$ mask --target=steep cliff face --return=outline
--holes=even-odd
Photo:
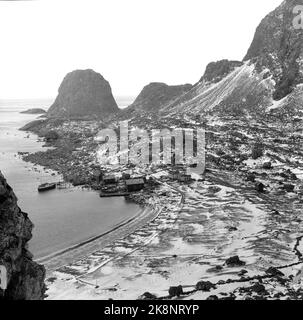
[[[22,212],[17,203],[17,198],[0,171],[0,265],[5,266],[7,271],[8,285],[4,293],[0,288],[0,299],[27,300],[39,300],[43,299],[45,290],[44,280],[45,276],[45,270],[43,266],[39,265],[32,260],[32,256],[27,247],[27,242],[31,239],[33,226],[26,213]]]
[[[270,78],[264,79],[264,72],[258,73],[253,63],[246,62],[235,68],[231,71],[219,81],[213,81],[207,82],[203,76],[202,81],[197,84],[193,89],[167,106],[163,111],[173,114],[183,113],[192,114],[198,114],[202,116],[206,113],[216,113],[222,115],[226,114],[235,115],[243,115],[250,113],[260,112],[265,109],[264,107],[271,104],[273,87],[273,83]]]
[[[190,113],[202,115],[206,113],[221,115],[253,115],[267,113],[268,111],[284,113],[289,109],[290,101],[296,106],[296,112],[300,112],[299,108],[300,100],[298,92],[302,92],[303,74],[303,30],[294,28],[293,22],[296,15],[293,11],[295,6],[302,3],[296,0],[286,0],[277,8],[263,19],[257,29],[250,47],[243,62],[223,60],[209,64],[202,78],[190,91],[166,106],[162,112],[171,114]]]
[[[286,0],[279,7],[265,17],[257,28],[253,41],[244,59],[245,60],[254,60],[259,68],[265,67],[269,69],[276,83],[274,94],[274,99],[279,100],[292,92],[296,85],[303,82],[303,30],[294,28],[293,22],[296,16],[293,11],[295,6],[300,4],[302,5],[301,1],[295,0]]]
[[[104,118],[118,111],[119,110],[112,94],[111,88],[108,82],[99,74],[91,70],[76,70],[66,75],[66,76],[60,86],[57,98],[48,111],[47,116],[57,118],[76,118],[91,117]]]

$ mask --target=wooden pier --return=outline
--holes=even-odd
[[[114,197],[127,196],[131,194],[130,192],[117,192],[109,193],[101,192],[100,195],[100,197]]]

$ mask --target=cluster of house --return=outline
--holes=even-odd
[[[114,193],[119,192],[122,190],[129,192],[136,192],[142,190],[146,186],[147,181],[145,176],[137,177],[133,177],[127,173],[123,173],[121,178],[114,174],[110,174],[104,173],[98,170],[97,169],[96,176],[97,184],[102,186],[102,191],[109,193]],[[176,181],[183,183],[187,183],[192,181],[191,175],[185,173],[183,169],[173,168],[169,173],[169,178]]]
[[[115,185],[121,182],[125,184],[125,187],[128,192],[141,191],[144,187],[146,182],[146,178],[144,177],[137,177],[133,178],[128,174],[124,174],[120,180],[117,176],[116,176],[112,174],[106,174],[101,177],[100,182],[102,185],[106,186],[111,185]]]

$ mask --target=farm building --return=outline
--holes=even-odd
[[[189,182],[191,179],[191,175],[186,174],[178,171],[172,171],[169,176],[172,180],[176,180],[180,182]]]
[[[178,178],[178,181],[183,182],[187,182],[191,181],[191,175],[185,174],[180,174]]]
[[[179,171],[172,171],[169,175],[170,178],[174,180],[178,180],[180,173]]]
[[[143,178],[140,178],[136,179],[129,179],[125,181],[125,184],[128,192],[140,191],[141,190],[144,188],[144,180]]]
[[[116,176],[112,175],[107,175],[102,177],[104,178],[102,179],[103,183],[107,185],[110,184],[114,184],[118,181],[117,180]]]

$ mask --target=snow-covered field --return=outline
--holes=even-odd
[[[48,274],[48,299],[139,299],[146,291],[159,298],[168,296],[168,289],[173,286],[183,285],[183,290],[191,293],[185,294],[184,298],[205,299],[210,295],[225,296],[234,291],[238,292],[237,297],[243,298],[242,290],[259,282],[253,277],[262,276],[269,267],[283,267],[298,261],[293,249],[296,243],[297,225],[294,220],[272,215],[272,209],[249,184],[228,173],[214,170],[206,176],[205,181],[197,181],[190,185],[180,185],[172,181],[163,184],[157,192],[153,205],[161,209],[161,213],[151,222],[126,237],[107,246],[82,259]],[[200,281],[210,281],[218,285],[210,292],[195,291],[195,284]],[[263,283],[272,296],[279,291],[283,292],[274,279],[270,278]],[[226,259],[237,255],[246,264],[232,267],[225,264]],[[298,273],[298,265],[284,270],[293,275]],[[244,275],[253,278],[242,283],[235,282]],[[164,173],[159,172],[154,174],[159,180]]]

